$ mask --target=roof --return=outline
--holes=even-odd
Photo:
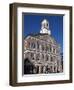
[[[60,46],[54,38],[53,36],[46,34],[37,33],[35,34],[29,34],[25,37],[23,38],[26,39],[31,36],[32,37],[46,41],[49,40],[51,40],[52,43],[52,39],[54,43]]]
[[[24,39],[28,37],[29,36],[34,36],[32,37],[40,36],[49,35],[47,34],[43,33],[45,34],[41,33],[36,33],[34,34],[29,34],[25,37],[24,38]]]

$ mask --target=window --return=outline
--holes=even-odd
[[[56,53],[56,49],[54,47],[53,49],[53,53]]]
[[[51,69],[54,67],[50,66],[50,72],[54,71]]]
[[[26,41],[24,43],[24,47],[27,48],[31,47],[30,46],[30,42]]]
[[[37,42],[37,49],[39,49],[39,42]]]
[[[44,55],[42,53],[42,59],[44,59]]]
[[[39,66],[37,66],[36,71],[36,73],[39,73]]]
[[[44,52],[44,45],[42,45],[42,49]]]
[[[46,66],[46,71],[48,71],[48,66]]]
[[[53,57],[51,56],[50,60],[53,61]]]
[[[55,54],[55,49],[53,47],[53,51]]]
[[[29,58],[30,53],[28,52],[26,52],[25,55],[26,58]]]
[[[46,56],[46,60],[47,62],[49,58],[47,54]]]
[[[52,49],[50,46],[50,51],[51,53]]]
[[[33,41],[31,44],[31,48],[35,48],[35,43]]]
[[[43,66],[41,66],[41,73],[43,73]]]
[[[44,28],[46,28],[46,24],[44,22]]]
[[[31,59],[34,60],[34,53],[31,53]]]
[[[47,22],[47,26],[48,28],[48,24]]]
[[[30,42],[28,42],[28,46],[30,47]]]
[[[47,44],[46,46],[46,51],[50,50],[49,49],[49,46]]]
[[[36,54],[36,60],[39,60],[40,58],[40,54]]]
[[[49,47],[49,51],[52,52],[52,48],[50,44]]]

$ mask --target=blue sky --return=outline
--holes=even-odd
[[[48,20],[50,27],[49,25],[51,32],[51,34],[57,42],[59,45],[60,43],[62,53],[63,51],[63,15],[52,15],[40,14],[36,14],[28,13],[30,14],[26,13],[28,14],[24,14],[24,21],[23,19],[24,23],[24,36],[27,36],[29,34],[35,33],[33,34],[38,33],[39,33],[41,28],[41,21],[42,23],[43,19],[47,19]]]

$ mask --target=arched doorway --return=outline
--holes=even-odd
[[[34,64],[33,66],[32,62],[29,62],[31,61],[27,58],[25,59],[24,60],[24,74],[33,74]]]

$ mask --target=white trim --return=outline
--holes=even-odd
[[[49,81],[62,80],[69,80],[69,36],[70,38],[69,33],[69,24],[70,26],[69,21],[69,10],[62,10],[48,9],[44,9],[30,8],[23,8],[19,7],[17,10],[17,16],[18,14],[17,18],[18,16],[17,21],[17,28],[18,34],[17,35],[18,41],[17,46],[18,44],[18,49],[17,53],[18,51],[17,56],[17,82],[26,82],[41,81],[47,81],[51,80]],[[63,38],[64,47],[63,45],[64,51],[63,49],[64,53],[63,52],[64,56],[64,73],[58,74],[48,74],[50,75],[46,74],[40,75],[42,74],[36,75],[28,75],[22,76],[22,12],[26,12],[39,13],[45,13],[52,14],[50,13],[55,14],[64,14],[63,22],[64,20],[63,25],[63,36],[64,40]]]

